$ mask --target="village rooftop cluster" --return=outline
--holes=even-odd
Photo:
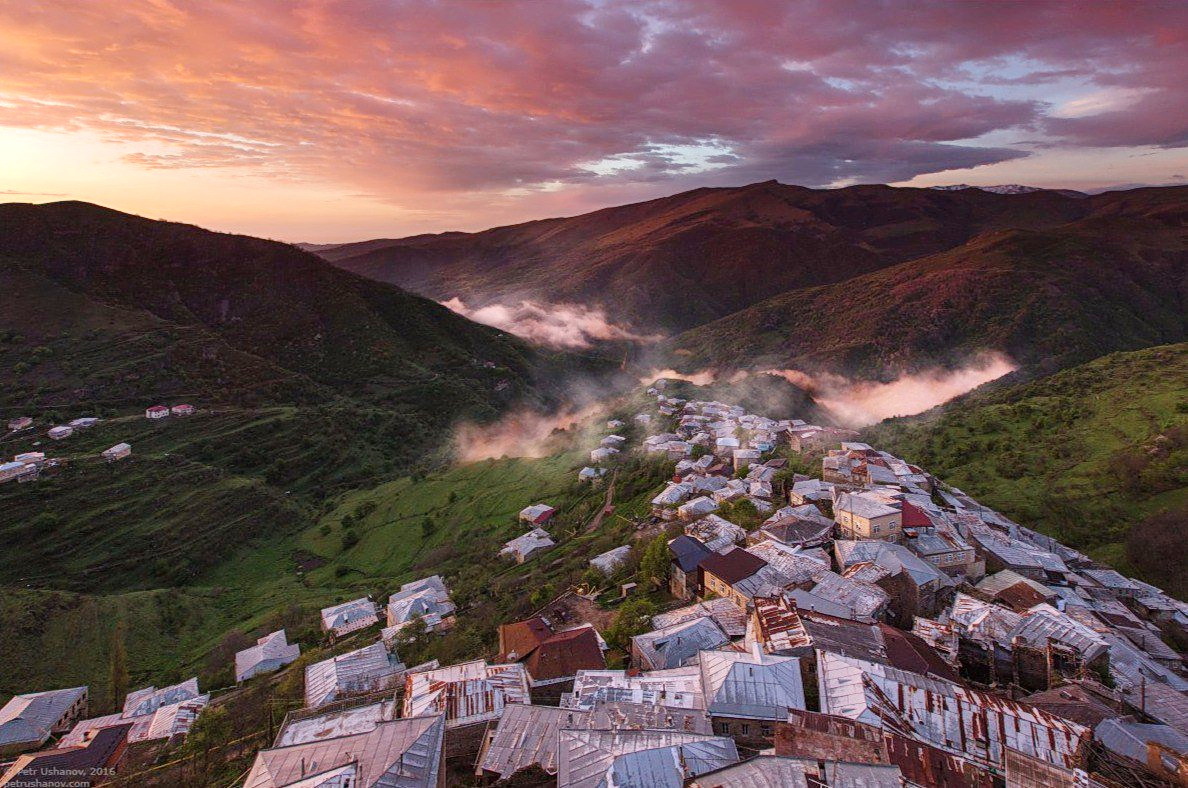
[[[672,477],[652,498],[648,533],[667,532],[669,605],[631,638],[627,667],[608,668],[608,645],[588,611],[595,598],[572,588],[527,619],[498,625],[498,655],[459,664],[406,666],[399,657],[400,634],[413,624],[431,634],[453,628],[457,612],[444,577],[432,576],[402,585],[382,605],[364,596],[320,611],[326,640],[360,646],[304,667],[304,709],[285,718],[271,746],[258,752],[244,786],[440,786],[451,763],[487,784],[513,778],[523,785],[600,786],[1102,786],[1188,783],[1188,685],[1182,656],[1167,641],[1188,636],[1188,606],[1001,515],[908,462],[864,443],[845,430],[755,415],[735,405],[668,396],[660,380],[633,426],[647,435],[632,448],[614,419],[578,478],[597,485],[632,452],[671,464]],[[101,767],[116,762],[123,742],[182,737],[210,700],[193,681],[130,693],[120,713],[86,720],[86,687],[17,696],[0,713],[0,752],[19,755],[0,786],[33,774],[39,760],[67,758]],[[235,679],[250,682],[292,664],[302,652],[281,629],[235,655]],[[559,547],[546,528],[558,512],[546,502],[532,502],[519,513],[525,532],[504,545],[503,559],[523,563]],[[593,557],[591,568],[610,575],[629,558],[632,542]],[[820,464],[816,475],[791,472],[794,455]],[[742,510],[759,514],[749,528],[730,519]],[[54,750],[34,752],[56,738]]]

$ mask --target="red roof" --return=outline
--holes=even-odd
[[[554,635],[552,628],[540,615],[529,619],[499,626],[500,661],[517,661],[522,659],[538,646]]]
[[[902,517],[902,528],[925,528],[932,527],[933,523],[926,513],[918,507],[907,501],[903,501],[901,509]]]
[[[537,682],[575,676],[578,670],[595,670],[607,668],[596,631],[590,627],[581,627],[554,635],[538,646],[522,661],[529,675]]]

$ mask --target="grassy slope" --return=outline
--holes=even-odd
[[[923,417],[889,420],[866,430],[866,440],[922,465],[938,476],[1024,524],[1035,526],[1124,571],[1131,569],[1121,544],[1134,523],[1153,512],[1188,505],[1188,456],[1183,448],[1159,449],[1165,438],[1188,425],[1188,344],[1179,344],[1111,355],[1031,383],[966,398]],[[1145,469],[1135,477],[1129,470],[1135,457]],[[1184,562],[1188,557],[1167,556],[1168,560]]]

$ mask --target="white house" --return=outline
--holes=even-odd
[[[50,439],[59,440],[69,437],[73,432],[73,428],[66,425],[59,425],[50,429],[48,432]]]
[[[610,574],[614,571],[626,561],[631,551],[631,545],[623,545],[603,553],[590,560],[590,565],[605,574]]]
[[[195,411],[194,406],[189,404],[179,404],[173,405],[170,409],[171,415],[184,416],[192,415]]]
[[[449,629],[455,621],[454,615],[456,608],[450,598],[448,590],[439,574],[404,584],[399,591],[390,596],[387,608],[387,631],[392,629],[396,631],[418,619],[424,620],[427,631],[439,631]]]
[[[170,412],[168,407],[161,405],[154,405],[146,409],[145,414],[146,418],[151,419],[159,419],[167,417]]]
[[[321,627],[323,631],[330,632],[336,637],[341,637],[352,632],[368,627],[378,622],[377,606],[370,598],[366,597],[335,605],[321,610]]]
[[[238,652],[235,657],[236,682],[242,682],[254,676],[274,671],[296,660],[300,654],[299,644],[289,644],[283,629],[259,638],[254,646]]]
[[[537,552],[553,547],[555,543],[548,532],[540,528],[536,528],[531,531],[506,543],[500,552],[500,556],[509,556],[515,559],[517,563],[522,563]]]
[[[113,462],[130,456],[131,452],[131,445],[125,442],[121,442],[103,451],[101,455],[107,462]]]

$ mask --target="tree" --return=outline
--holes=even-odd
[[[640,572],[643,578],[657,587],[662,585],[667,581],[671,564],[666,535],[662,533],[650,541],[645,548],[640,563]]]
[[[113,707],[119,708],[128,690],[129,684],[125,638],[125,623],[122,618],[117,621],[112,637],[110,655],[110,682]]]
[[[611,646],[623,651],[628,649],[632,637],[650,629],[652,616],[656,614],[656,607],[647,597],[633,597],[624,602],[620,607],[611,625],[604,634],[606,639]]]
[[[427,539],[429,537],[436,531],[437,527],[432,517],[427,515],[423,518],[422,525],[422,536]]]

